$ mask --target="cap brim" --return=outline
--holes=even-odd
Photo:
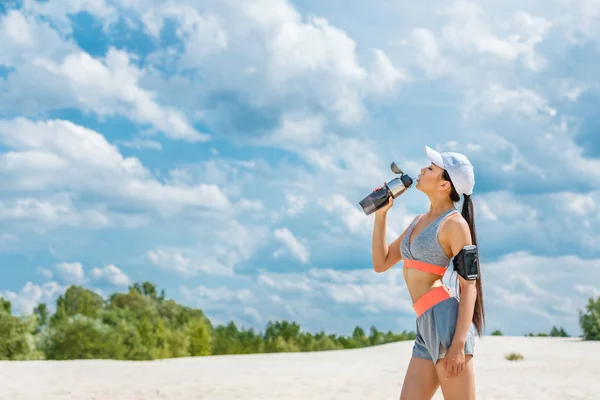
[[[444,165],[441,154],[428,146],[425,146],[425,151],[428,158],[436,165],[441,168],[444,168]]]

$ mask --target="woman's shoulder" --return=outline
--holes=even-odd
[[[470,240],[471,236],[470,228],[467,220],[462,216],[460,212],[455,212],[450,215],[440,224],[439,230],[439,234],[440,240],[446,241],[451,239],[449,238],[458,238],[456,237],[464,238]]]
[[[442,234],[454,235],[462,232],[466,232],[470,234],[470,230],[468,222],[457,209],[456,211],[447,216],[439,225],[439,233]]]

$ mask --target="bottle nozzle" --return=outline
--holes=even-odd
[[[392,162],[391,166],[390,167],[393,173],[402,175],[404,174],[402,170],[397,166],[395,162]]]

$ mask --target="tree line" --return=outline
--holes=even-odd
[[[304,332],[297,323],[285,321],[270,321],[264,331],[257,332],[253,329],[238,328],[233,321],[225,325],[214,326],[201,310],[184,306],[170,299],[166,299],[164,290],[159,294],[155,285],[149,282],[131,285],[126,293],[115,293],[105,299],[96,293],[81,286],[71,286],[57,299],[55,311],[51,316],[45,303],[39,304],[29,316],[13,316],[11,302],[0,297],[0,359],[16,360],[49,359],[53,360],[86,359],[150,360],[165,358],[214,355],[334,350],[365,347],[415,338],[415,333],[405,331],[398,333],[378,331],[373,325],[367,334],[360,326],[356,326],[351,336]]]
[[[319,351],[366,347],[415,338],[414,332],[380,332],[373,325],[367,334],[360,326],[356,326],[351,336],[304,332],[297,323],[285,321],[269,321],[264,331],[257,332],[253,329],[238,328],[233,321],[225,325],[214,326],[201,310],[181,305],[170,299],[166,299],[164,290],[159,294],[151,282],[135,283],[124,293],[115,293],[105,299],[96,293],[81,286],[71,286],[57,300],[54,314],[50,314],[46,304],[38,304],[30,315],[13,316],[11,302],[0,297],[0,359],[11,360],[49,359],[53,360],[90,359],[150,360],[164,358],[234,354]],[[585,340],[600,340],[600,296],[596,299],[590,298],[585,311],[579,311],[579,320]],[[568,336],[563,329],[554,327],[549,336]],[[492,335],[501,335],[501,331],[494,331]]]

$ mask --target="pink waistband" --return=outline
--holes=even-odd
[[[422,314],[430,308],[443,301],[453,296],[448,286],[442,285],[431,289],[422,296],[413,304],[413,308],[419,318]]]

